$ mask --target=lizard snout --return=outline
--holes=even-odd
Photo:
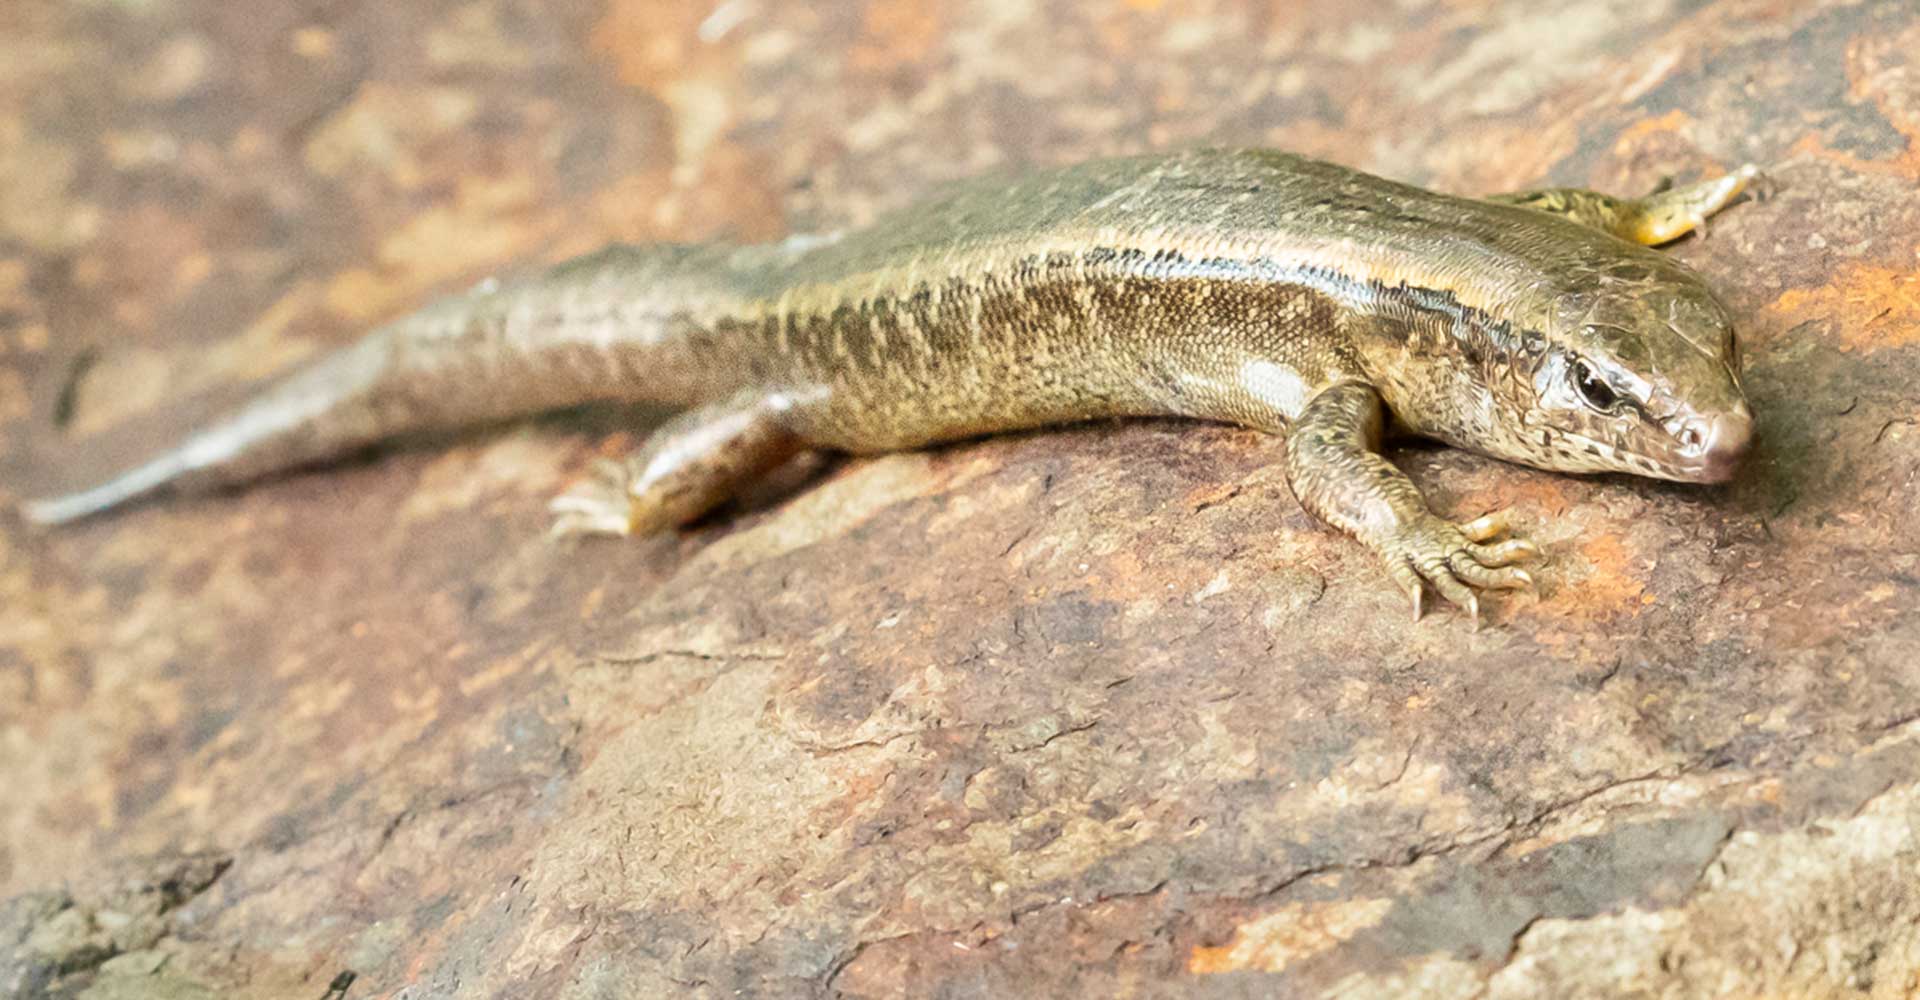
[[[1732,478],[1751,446],[1753,438],[1753,418],[1750,410],[1743,401],[1727,411],[1690,420],[1680,431],[1679,440],[1683,454],[1690,459],[1691,470],[1702,482],[1724,482]]]

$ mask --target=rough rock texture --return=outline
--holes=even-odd
[[[262,377],[492,269],[567,256],[615,239],[762,237],[861,220],[942,180],[988,167],[1193,144],[1274,144],[1456,191],[1576,182],[1626,192],[1760,162],[1778,187],[1672,251],[1705,270],[1740,317],[1764,444],[1746,475],[1725,490],[1555,476],[1425,447],[1396,454],[1448,515],[1511,505],[1550,554],[1538,596],[1499,600],[1480,634],[1445,613],[1416,624],[1366,553],[1308,520],[1277,476],[1274,441],[1227,428],[1132,422],[824,466],[679,537],[566,547],[544,538],[546,497],[643,424],[620,413],[545,421],[46,534],[0,522],[0,990],[87,997],[1320,995],[1473,997],[1911,995],[1920,982],[1920,10],[1906,0],[1569,0],[782,2],[771,0],[423,0],[4,0],[0,24],[0,502],[77,483],[161,444]]]

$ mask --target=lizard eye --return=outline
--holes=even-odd
[[[1617,408],[1619,401],[1618,395],[1585,360],[1577,360],[1570,371],[1574,386],[1586,404],[1597,412],[1610,413]]]

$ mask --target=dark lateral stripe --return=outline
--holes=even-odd
[[[823,329],[864,330],[877,316],[884,327],[894,327],[902,314],[914,316],[923,331],[951,336],[960,331],[944,329],[936,302],[959,302],[970,296],[994,295],[1055,280],[1084,281],[1088,271],[1105,271],[1116,280],[1142,279],[1305,286],[1352,310],[1371,313],[1406,312],[1442,318],[1462,361],[1479,368],[1494,359],[1537,358],[1546,350],[1546,338],[1538,331],[1522,329],[1479,308],[1463,303],[1453,290],[1359,278],[1334,268],[1298,264],[1266,257],[1190,257],[1178,251],[1096,246],[1075,253],[1059,251],[1018,258],[1000,275],[986,275],[969,282],[954,278],[937,288],[926,281],[904,295],[891,294],[837,304],[829,314],[788,314],[782,318],[795,329],[812,331],[817,338]]]
[[[1481,309],[1463,304],[1453,292],[1447,290],[1402,284],[1390,287],[1374,283],[1373,289],[1385,299],[1402,303],[1412,308],[1450,318],[1455,341],[1468,364],[1481,365],[1493,358],[1537,357],[1545,351],[1545,337],[1535,331],[1517,330],[1509,320],[1495,318]]]
[[[1464,360],[1478,366],[1493,358],[1537,357],[1545,353],[1546,339],[1539,331],[1518,329],[1508,320],[1498,318],[1477,307],[1466,305],[1452,290],[1401,283],[1389,285],[1374,279],[1359,279],[1333,269],[1289,264],[1266,258],[1204,258],[1190,261],[1176,253],[1167,263],[1168,269],[1180,276],[1221,280],[1252,280],[1305,285],[1356,308],[1365,309],[1370,303],[1401,307],[1410,311],[1445,317]]]

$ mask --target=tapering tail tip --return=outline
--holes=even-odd
[[[24,502],[21,506],[22,515],[31,523],[47,526],[71,523],[105,511],[155,491],[176,478],[184,471],[179,461],[162,458],[137,467],[97,487],[65,495]]]
[[[90,497],[88,493],[80,493],[23,502],[20,506],[21,513],[29,523],[42,526],[55,526],[73,522],[105,509],[107,505]]]

